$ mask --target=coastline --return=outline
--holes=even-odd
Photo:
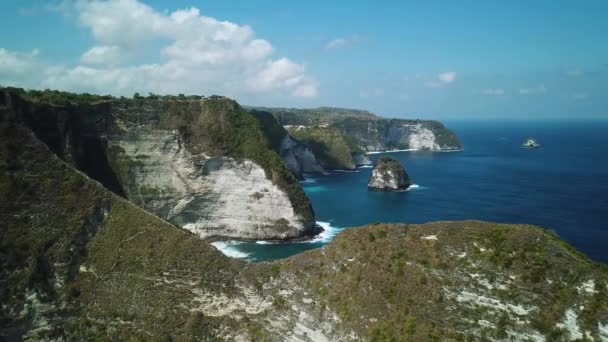
[[[456,152],[460,152],[464,150],[465,149],[440,149],[436,150],[428,149],[399,149],[397,150],[373,151],[368,151],[364,153],[367,155],[379,154],[386,153],[409,152],[421,151],[430,152],[438,152],[443,153]]]

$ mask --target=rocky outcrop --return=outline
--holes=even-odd
[[[279,125],[277,121],[271,113],[257,110],[251,110],[250,113],[256,117],[262,125],[267,137],[269,137],[272,148],[278,153],[285,164],[294,174],[300,178],[307,173],[318,173],[326,171],[317,159],[317,157],[308,146],[293,138],[283,126]]]
[[[366,154],[362,153],[354,153],[352,156],[353,161],[356,166],[364,166],[373,164],[373,163],[369,157]]]
[[[368,152],[409,149],[440,151],[461,149],[462,145],[455,134],[438,121],[425,120],[388,119],[377,116],[367,111],[323,107],[308,109],[274,108],[265,108],[265,110],[272,113],[277,119],[281,125],[295,126],[334,127],[341,131],[354,145]]]
[[[409,177],[404,168],[399,161],[393,158],[385,156],[378,159],[368,181],[368,187],[371,189],[390,190],[395,191],[407,189],[411,184]]]
[[[113,191],[140,206],[203,237],[216,236],[249,239],[282,239],[301,238],[314,234],[314,216],[311,206],[298,181],[288,170],[274,151],[259,122],[235,102],[224,97],[196,98],[115,99],[92,104],[58,106],[24,99],[15,93],[5,92],[5,97],[16,114],[16,120],[27,126],[59,156],[100,182]]]
[[[327,170],[333,170],[337,169],[344,170],[353,170],[357,165],[352,156],[361,150],[352,145],[344,135],[340,131],[333,127],[317,127],[293,126],[288,128],[290,135],[309,148],[323,168]]]

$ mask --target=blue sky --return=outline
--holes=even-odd
[[[568,118],[608,118],[608,1],[383,1],[381,5],[371,1],[204,1],[192,0],[160,1],[117,0],[101,1],[8,1],[0,15],[6,33],[0,39],[0,83],[35,88],[47,88],[130,95],[134,92],[224,94],[235,98],[243,104],[298,107],[335,106],[369,109],[384,116],[450,119],[465,118],[495,118],[540,119],[553,117]]]

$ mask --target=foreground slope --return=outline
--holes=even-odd
[[[15,113],[15,120],[29,128],[58,156],[102,183],[109,189],[148,210],[203,237],[217,236],[252,239],[284,239],[305,237],[314,234],[314,215],[309,201],[296,178],[286,167],[272,147],[258,120],[240,107],[235,101],[222,97],[158,97],[127,99],[112,98],[97,102],[85,101],[79,105],[70,100],[58,105],[49,103],[67,97],[82,98],[72,94],[53,92],[24,92],[20,90],[10,89],[2,92],[6,107]]]

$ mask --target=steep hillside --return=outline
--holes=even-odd
[[[445,150],[455,150],[463,148],[457,136],[440,122],[429,120],[386,119],[365,111],[347,109],[322,107],[324,108],[302,109],[265,108],[266,111],[271,112],[283,126],[329,126],[337,128],[350,140],[359,147],[366,151],[382,151],[400,149]]]
[[[323,167],[318,159],[318,155],[315,155],[309,146],[293,138],[284,127],[280,125],[271,113],[257,110],[250,110],[251,114],[256,117],[261,124],[265,134],[268,138],[272,148],[278,153],[285,164],[297,177],[302,178],[304,173],[316,173],[325,171]]]
[[[313,304],[318,311],[331,310],[337,315],[334,321],[345,331],[351,331],[354,336],[374,341],[569,341],[586,338],[597,341],[608,341],[608,269],[605,265],[596,264],[550,233],[534,226],[496,224],[474,221],[440,222],[421,225],[395,224],[375,224],[345,231],[322,250],[309,251],[285,260],[281,268],[283,278],[290,279],[301,288],[290,300],[295,300],[301,291],[316,299]]]
[[[288,128],[289,133],[296,139],[309,147],[323,167],[328,170],[335,169],[345,169],[350,170],[356,167],[355,161],[352,155],[361,154],[363,151],[348,140],[346,136],[337,129],[333,127],[305,126],[293,126]]]
[[[16,112],[16,119],[28,127],[59,156],[130,201],[201,236],[221,236],[255,239],[284,239],[308,236],[314,233],[314,216],[310,204],[299,183],[274,151],[259,122],[232,100],[215,96],[209,98],[177,97],[122,99],[105,100],[101,102],[57,105],[38,101],[39,95],[12,90],[5,92],[6,105]]]

